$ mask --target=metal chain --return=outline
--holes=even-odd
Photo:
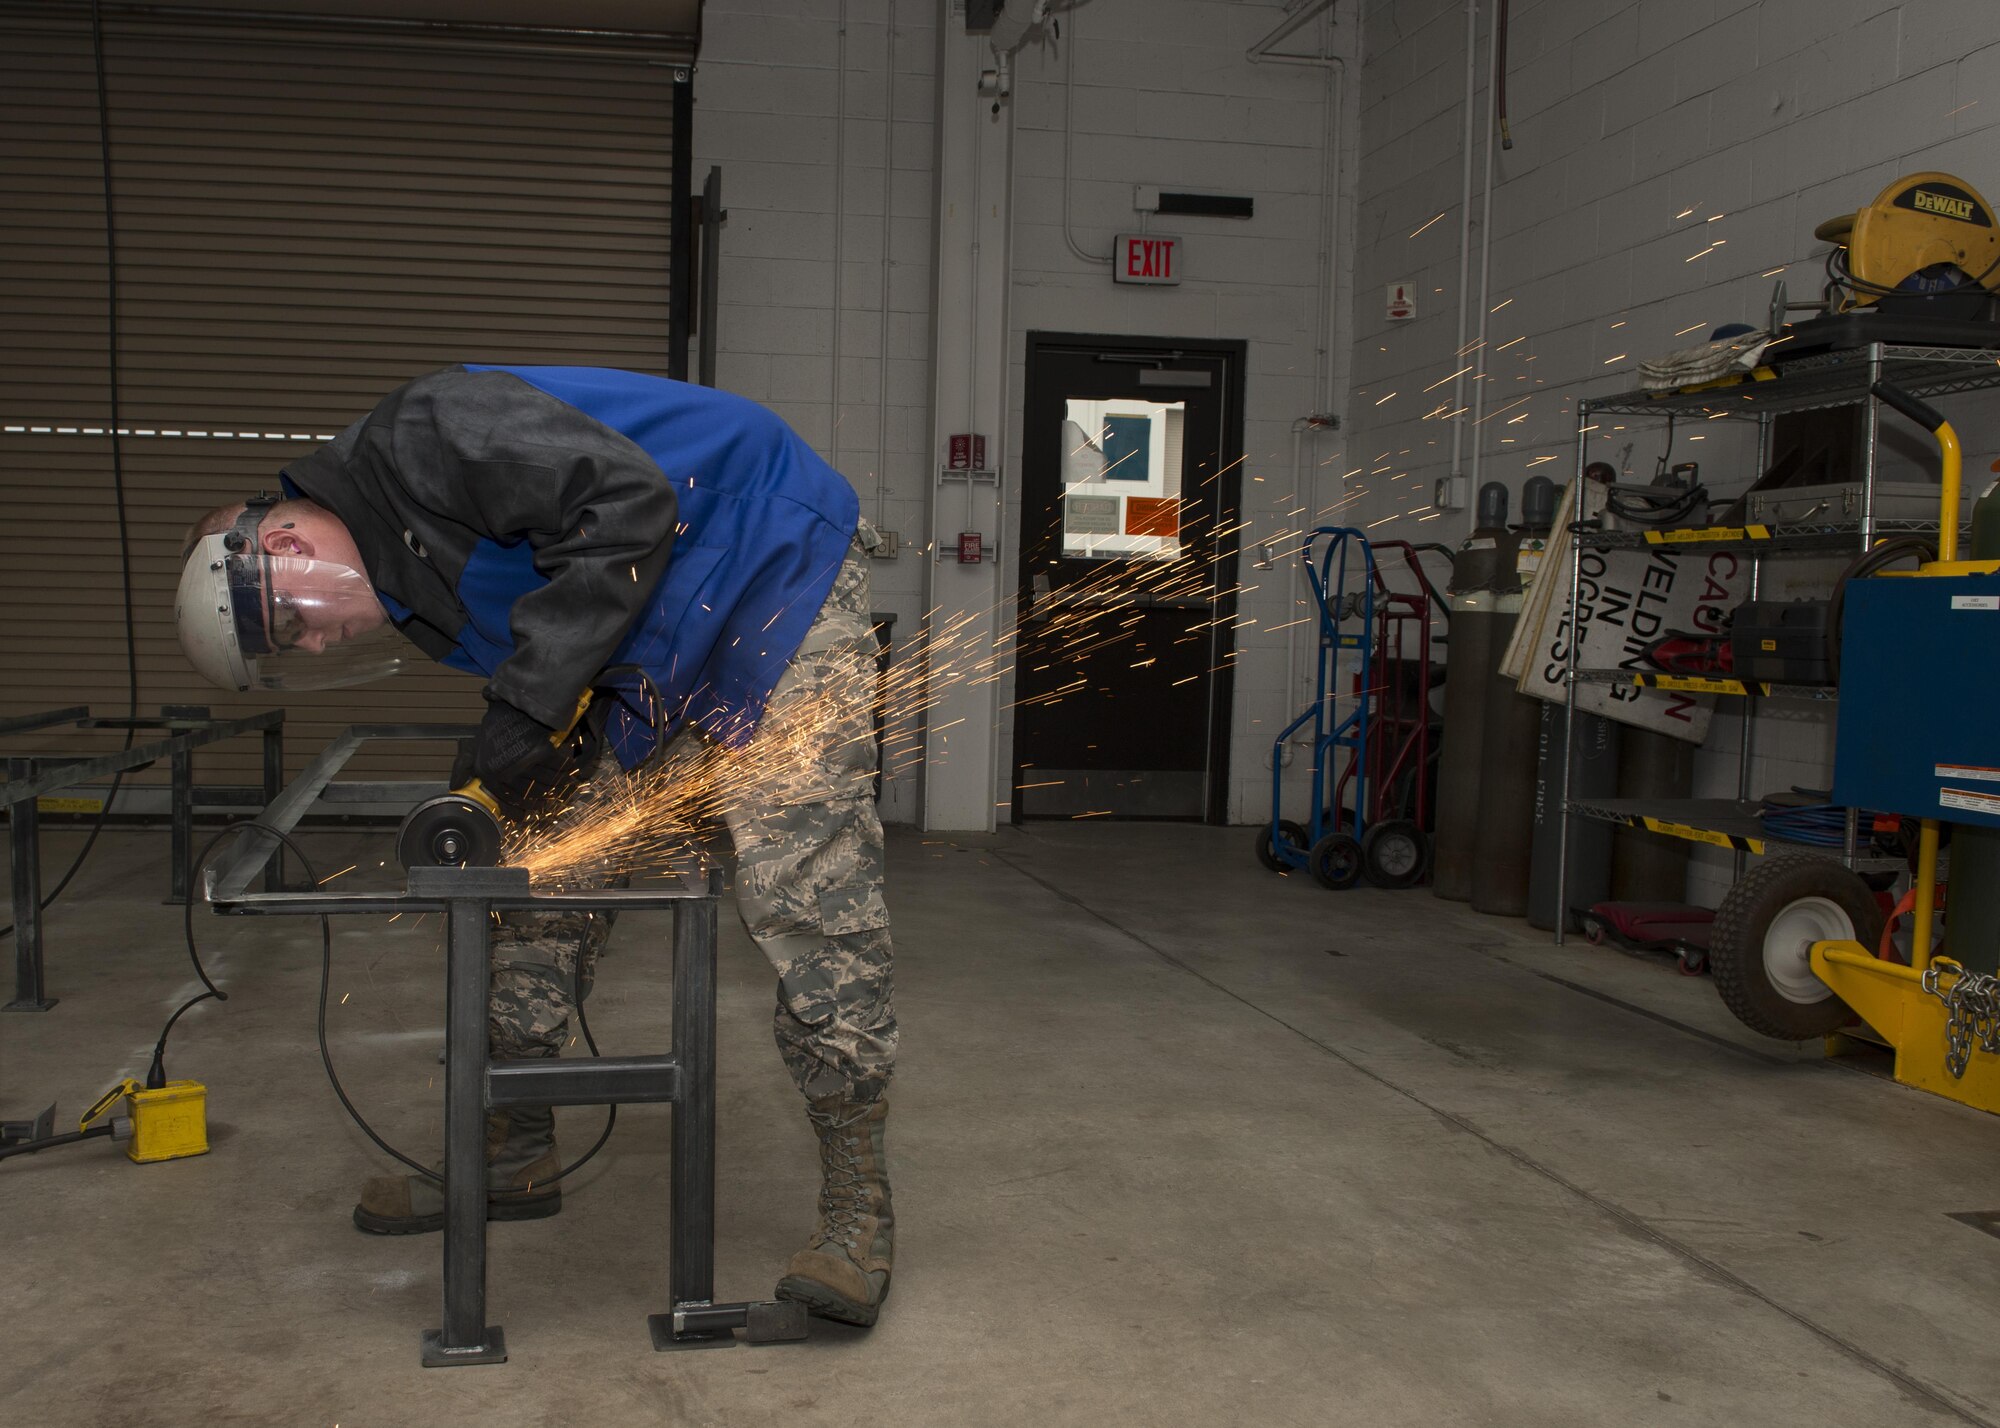
[[[2000,976],[1970,973],[1955,961],[1938,957],[1922,973],[1923,989],[1943,1002],[1947,1010],[1946,1036],[1947,1042],[1946,1065],[1954,1078],[1963,1078],[1975,1045],[1990,1054],[2000,1055]],[[1954,978],[1948,993],[1939,989],[1940,972],[1950,972]]]

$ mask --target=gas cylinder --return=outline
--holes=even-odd
[[[1493,670],[1486,684],[1482,737],[1481,780],[1474,848],[1471,903],[1475,910],[1495,915],[1522,916],[1528,911],[1534,822],[1534,799],[1542,705],[1519,691],[1517,682],[1498,671],[1513,636],[1528,589],[1538,572],[1555,510],[1553,482],[1537,477],[1523,490],[1523,525],[1502,542],[1494,593]]]
[[[1623,827],[1614,830],[1610,897],[1618,901],[1684,902],[1691,844],[1681,839],[1643,829]],[[1618,794],[1621,799],[1672,800],[1690,797],[1693,779],[1693,745],[1663,733],[1629,726],[1620,735]]]
[[[1509,536],[1506,526],[1508,492],[1503,483],[1488,483],[1478,492],[1476,528],[1457,550],[1447,592],[1451,612],[1437,794],[1432,888],[1435,895],[1460,902],[1470,899],[1482,770],[1485,690],[1503,651],[1494,645],[1495,601],[1492,588],[1498,578],[1502,544]]]
[[[1534,800],[1528,922],[1535,927],[1550,931],[1556,927],[1558,853],[1561,842],[1564,729],[1569,712],[1563,704],[1542,703]],[[1608,899],[1610,891],[1612,827],[1598,820],[1579,818],[1570,821],[1565,895],[1570,910],[1564,921],[1565,930],[1578,930],[1575,910]],[[1621,726],[1612,720],[1578,709],[1568,796],[1577,800],[1608,799],[1617,795],[1618,755]]]

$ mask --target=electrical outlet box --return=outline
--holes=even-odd
[[[877,528],[876,533],[877,543],[871,553],[872,558],[880,560],[895,559],[899,555],[900,541],[897,531]]]
[[[1449,511],[1465,509],[1469,478],[1462,475],[1448,475],[1436,478],[1433,490],[1432,507],[1438,510]]]

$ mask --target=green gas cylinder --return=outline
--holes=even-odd
[[[1945,954],[1975,972],[2000,973],[2000,830],[1962,825],[1952,826],[1949,858],[1947,913],[1945,920]],[[2000,481],[1996,481],[1973,507],[1969,559],[1980,560],[2000,559]]]

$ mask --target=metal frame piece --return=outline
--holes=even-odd
[[[421,1361],[427,1368],[503,1362],[509,1356],[503,1329],[486,1322],[485,1114],[489,1109],[511,1106],[667,1102],[673,1104],[669,1216],[668,1309],[647,1319],[656,1349],[728,1346],[742,1328],[746,1343],[782,1342],[806,1338],[805,1305],[775,1302],[716,1303],[714,1299],[715,959],[720,875],[657,889],[538,893],[523,868],[412,867],[404,890],[243,893],[258,865],[247,849],[227,866],[208,869],[205,888],[217,913],[245,915],[389,914],[442,911],[447,927],[443,1273],[441,1326],[421,1335]],[[499,911],[672,909],[672,1054],[571,1061],[491,1061],[486,1028],[491,918]],[[341,733],[259,820],[267,827],[288,830],[367,738],[456,737],[456,733],[414,733],[411,726],[357,726]]]
[[[208,870],[204,895],[213,903],[236,902],[261,868],[282,852],[282,842],[266,830],[290,833],[316,802],[360,801],[374,795],[412,794],[411,784],[342,785],[338,790],[330,788],[334,778],[367,740],[454,741],[474,735],[474,726],[439,724],[352,725],[337,735],[282,792],[276,792],[236,847]],[[417,785],[414,796],[443,791],[441,785]],[[267,880],[267,890],[275,891],[275,886]]]
[[[158,717],[92,718],[84,706],[0,720],[0,736],[42,731],[66,725],[87,729],[166,729],[170,737],[99,756],[15,754],[6,757],[0,804],[7,812],[10,834],[10,882],[15,939],[15,998],[0,1009],[11,1012],[43,1012],[59,1003],[46,995],[42,910],[39,797],[103,776],[127,773],[166,758],[172,773],[169,902],[184,902],[188,898],[194,811],[193,750],[208,744],[253,733],[262,735],[264,794],[268,800],[276,795],[282,780],[284,711],[273,710],[234,720],[212,719],[205,708],[166,705]],[[283,869],[275,865],[267,876],[267,887],[275,889]]]
[[[1630,392],[1586,399],[1589,413],[1637,416],[1697,415],[1719,419],[1754,419],[1759,416],[1855,405],[1889,363],[1895,384],[1913,395],[1927,398],[2000,386],[2000,349],[1924,347],[1872,343],[1865,347],[1826,352],[1792,359],[1776,369],[1775,379],[1706,386],[1694,391]]]

